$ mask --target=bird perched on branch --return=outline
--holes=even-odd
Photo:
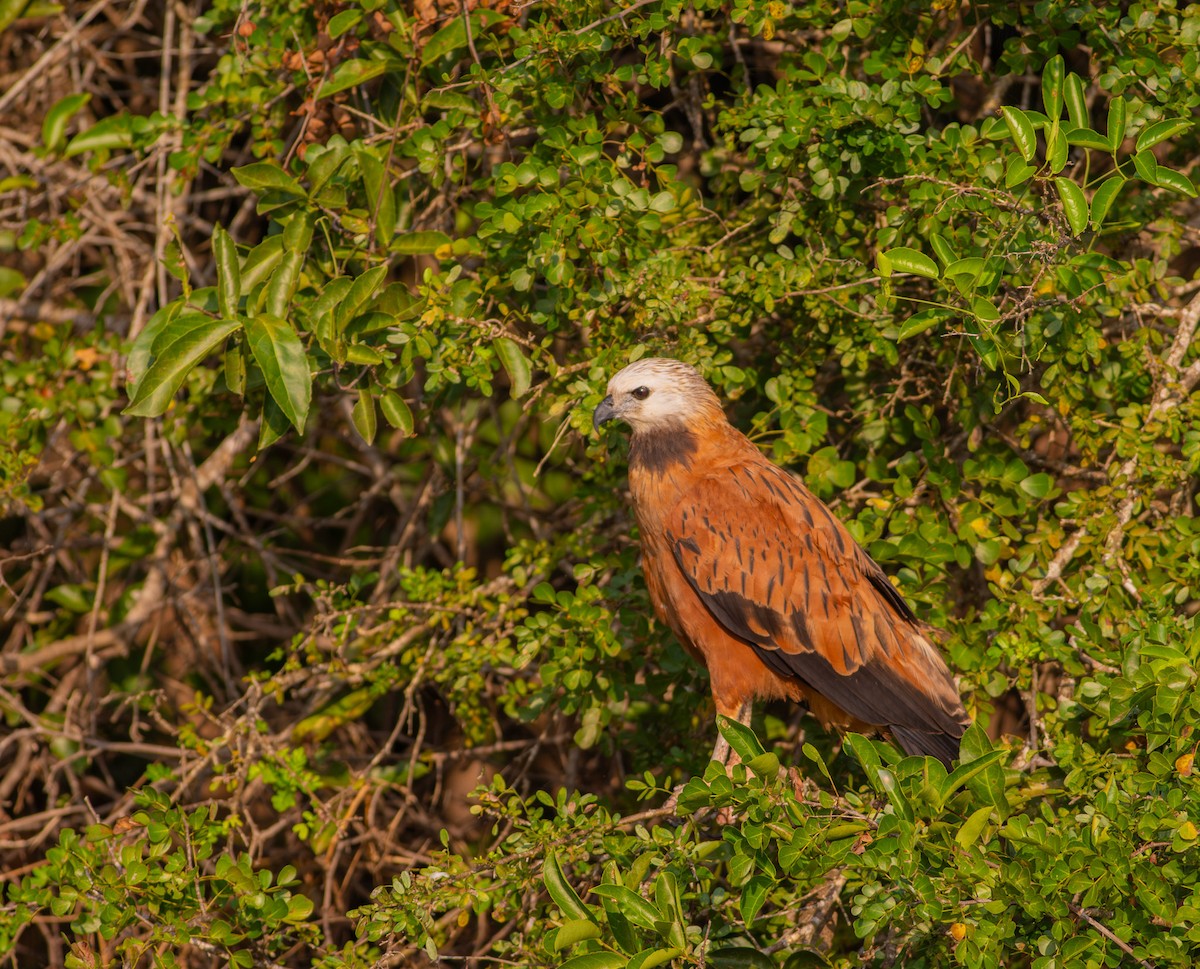
[[[641,534],[644,573],[653,606],[691,654],[708,668],[717,712],[748,724],[752,700],[787,698],[803,702],[826,727],[887,735],[909,754],[932,755],[948,765],[958,755],[961,737],[969,723],[950,671],[899,592],[833,514],[795,478],[772,463],[727,420],[717,396],[693,367],[673,359],[651,358],[632,363],[609,380],[607,395],[594,412],[594,427],[619,419],[630,426],[629,478],[633,507]],[[713,757],[724,762],[731,751],[719,738]]]

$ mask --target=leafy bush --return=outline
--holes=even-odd
[[[0,836],[10,859],[0,896],[0,948],[15,964],[353,967],[438,960],[556,966],[1191,966],[1200,950],[1197,751],[1198,409],[1195,160],[1200,10],[1173,4],[708,3],[488,5],[380,0],[250,6],[220,0],[194,18],[115,2],[106,25],[34,2],[0,14],[13,86],[0,99],[23,135],[0,152],[0,402],[4,616]],[[649,610],[625,501],[623,444],[594,435],[589,418],[614,370],[652,351],[695,362],[757,443],[827,500],[945,641],[975,727],[953,772],[872,739],[828,736],[785,705],[762,709],[753,729],[721,725],[745,763],[728,774],[706,760],[716,732],[705,679]]]

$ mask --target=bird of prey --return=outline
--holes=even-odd
[[[969,723],[950,671],[899,592],[833,514],[793,476],[773,464],[727,420],[717,396],[696,369],[675,359],[653,358],[636,361],[613,376],[593,418],[594,428],[616,419],[630,426],[629,481],[634,514],[640,528],[645,579],[654,608],[692,655],[707,667],[717,712],[748,724],[752,700],[787,698],[803,702],[826,727],[887,735],[909,754],[932,755],[948,766],[959,754],[960,739]],[[713,758],[726,762],[731,752],[720,738]]]

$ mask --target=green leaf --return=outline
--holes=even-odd
[[[901,342],[923,333],[953,317],[954,312],[939,308],[928,308],[915,314],[908,319],[898,333],[897,341]]]
[[[284,918],[285,922],[296,924],[306,921],[314,910],[314,903],[305,895],[292,895],[287,901],[287,914]]]
[[[1088,204],[1082,189],[1071,179],[1059,176],[1054,178],[1054,183],[1064,210],[1065,215],[1073,234],[1077,236],[1088,226]]]
[[[385,164],[370,151],[360,150],[355,154],[363,177],[363,182],[366,192],[368,210],[374,217],[376,242],[382,246],[387,246],[394,235],[396,222],[396,212],[395,197]]]
[[[467,31],[466,22],[461,15],[455,15],[453,19],[433,35],[426,43],[421,54],[422,65],[427,67],[443,57],[467,46]],[[505,15],[497,11],[485,8],[480,8],[470,12],[471,32],[477,43],[480,32],[486,28],[506,19]]]
[[[1046,131],[1046,156],[1049,170],[1052,175],[1062,171],[1068,161],[1069,143],[1064,132],[1056,124]]]
[[[256,362],[263,373],[268,391],[290,423],[302,434],[311,402],[312,378],[305,350],[293,327],[285,320],[267,314],[244,320],[248,344]]]
[[[23,16],[26,8],[29,4],[29,0],[0,0],[0,34],[4,33],[14,22]]]
[[[574,920],[594,920],[591,910],[586,906],[566,879],[555,852],[548,852],[543,862],[543,881],[552,900],[565,915]]]
[[[369,388],[361,386],[358,390],[358,399],[352,411],[352,420],[361,437],[368,445],[373,444],[376,435],[377,425],[377,415],[374,396]]]
[[[1042,87],[1043,103],[1046,115],[1053,122],[1059,119],[1062,111],[1064,92],[1064,75],[1065,67],[1063,57],[1057,53],[1045,66],[1042,77]]]
[[[374,298],[388,270],[386,264],[367,270],[355,279],[336,308],[334,316],[336,333],[342,333],[346,326],[370,300]]]
[[[719,731],[732,748],[739,756],[743,762],[748,762],[765,753],[764,749],[752,729],[736,720],[717,714],[716,723]]]
[[[283,257],[283,237],[281,233],[267,238],[250,250],[241,267],[240,296],[248,297],[254,288],[267,280],[279,265]]]
[[[1066,131],[1066,138],[1069,145],[1111,152],[1110,140],[1089,128],[1073,128]]]
[[[592,893],[612,900],[617,906],[620,912],[632,923],[644,929],[653,931],[661,916],[655,908],[641,896],[622,885],[608,884],[599,884],[592,889]]]
[[[1137,152],[1133,158],[1135,170],[1143,180],[1151,184],[1157,184],[1157,162],[1152,152],[1147,150]]]
[[[643,949],[630,959],[626,965],[626,969],[651,969],[669,962],[683,954],[683,950],[677,947],[663,948],[655,948]]]
[[[990,805],[975,809],[963,824],[955,836],[956,843],[964,849],[969,849],[979,838],[992,816],[994,810]]]
[[[868,738],[856,733],[847,733],[843,739],[843,744],[859,762],[862,766],[871,785],[877,789],[881,789],[879,774],[882,764],[878,753],[874,745]]]
[[[78,93],[65,96],[58,101],[47,111],[42,123],[42,141],[48,151],[55,152],[63,145],[67,126],[74,115],[91,100],[91,93]]]
[[[1115,153],[1123,144],[1127,121],[1127,106],[1125,100],[1118,96],[1112,98],[1110,102],[1107,123],[1108,145],[1109,150]]]
[[[877,253],[877,265],[882,276],[891,276],[895,272],[905,272],[934,279],[939,278],[940,273],[936,262],[924,253],[910,247],[896,247]]]
[[[1160,121],[1150,125],[1141,132],[1137,140],[1135,150],[1139,152],[1150,148],[1191,128],[1193,124],[1191,120],[1179,118]]]
[[[260,432],[258,444],[258,450],[262,450],[269,446],[286,434],[290,426],[287,417],[271,395],[265,395],[261,416]]]
[[[1093,227],[1099,229],[1121,189],[1127,180],[1118,173],[1114,173],[1101,183],[1094,193],[1091,205],[1091,216]]]
[[[352,8],[341,11],[330,18],[326,28],[327,33],[330,38],[335,40],[358,24],[362,16],[362,10]]]
[[[610,952],[595,952],[576,956],[561,964],[558,969],[620,969],[626,965],[626,958],[616,953]]]
[[[236,320],[215,320],[203,313],[187,313],[174,318],[164,324],[161,330],[153,335],[153,344],[149,356],[151,360],[144,374],[133,389],[130,403],[123,412],[134,416],[153,417],[163,414],[189,372],[242,325]]]
[[[241,290],[240,269],[236,246],[228,232],[220,225],[215,225],[212,243],[217,276],[218,303],[221,315],[227,318],[237,317]]]
[[[224,376],[226,384],[230,391],[240,396],[244,394],[246,379],[246,365],[245,356],[240,342],[234,341],[226,350],[224,358]]]
[[[493,345],[510,381],[512,398],[520,398],[530,389],[532,369],[529,360],[516,342],[507,337],[499,337],[493,340]]]
[[[260,193],[270,190],[276,190],[301,197],[306,194],[298,181],[286,172],[277,164],[269,162],[258,162],[240,167],[233,167],[231,171],[238,183],[244,187]]]
[[[319,89],[318,100],[325,99],[341,92],[358,86],[387,72],[389,68],[388,62],[381,60],[369,60],[357,58],[344,61],[336,67],[330,79]]]
[[[1024,492],[1037,499],[1045,498],[1053,488],[1053,479],[1047,473],[1038,473],[1022,479],[1018,485]]]
[[[1192,198],[1196,197],[1197,193],[1193,182],[1183,173],[1161,166],[1156,166],[1156,184]]]
[[[1036,167],[1028,163],[1018,155],[1012,155],[1006,167],[1005,182],[1005,187],[1011,189],[1023,183],[1033,176],[1037,171]]]
[[[1080,76],[1072,72],[1065,77],[1064,92],[1064,99],[1071,124],[1077,128],[1087,128],[1090,124],[1090,118],[1087,103],[1084,83]]]
[[[383,390],[380,396],[380,407],[386,420],[392,427],[402,431],[407,436],[411,436],[414,429],[414,420],[410,408],[401,396],[392,390]]]
[[[90,151],[107,151],[115,149],[128,148],[132,146],[133,118],[127,114],[119,114],[101,120],[89,128],[75,136],[68,144],[63,154],[66,159]]]
[[[964,786],[972,779],[993,764],[998,763],[1006,758],[1007,752],[1000,749],[990,751],[966,763],[962,763],[951,772],[941,784],[938,791],[939,803],[944,805],[957,790]]]
[[[716,969],[775,969],[775,963],[770,957],[756,949],[743,946],[731,946],[712,950],[708,953],[707,962]]]
[[[552,933],[549,941],[550,951],[557,952],[583,941],[598,938],[601,934],[601,929],[592,919],[575,919],[565,922],[562,926]]]
[[[1000,110],[1008,126],[1010,135],[1019,152],[1026,162],[1032,161],[1036,154],[1037,143],[1035,130],[1033,125],[1026,113],[1015,107],[1005,106]]]
[[[971,301],[971,306],[972,312],[976,319],[985,325],[998,322],[1001,316],[997,307],[989,300],[982,296],[976,296]]]
[[[391,252],[402,255],[431,254],[441,247],[451,245],[451,238],[441,231],[423,231],[404,234],[396,237],[388,247]]]

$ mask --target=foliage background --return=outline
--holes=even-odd
[[[1199,554],[1196,158],[1200,8],[1172,3],[732,2],[526,3],[437,0],[264,3],[0,1],[0,713],[0,954],[12,966],[572,965],[1191,966],[1200,950],[1200,792],[1194,775]],[[705,769],[715,731],[705,679],[650,614],[624,497],[622,443],[593,435],[589,417],[611,372],[648,351],[696,362],[755,441],[827,499],[928,621],[947,630],[946,651],[977,723],[955,773],[857,737],[840,744],[788,707],[770,706],[734,741],[754,772]],[[678,813],[662,804],[683,783]]]

